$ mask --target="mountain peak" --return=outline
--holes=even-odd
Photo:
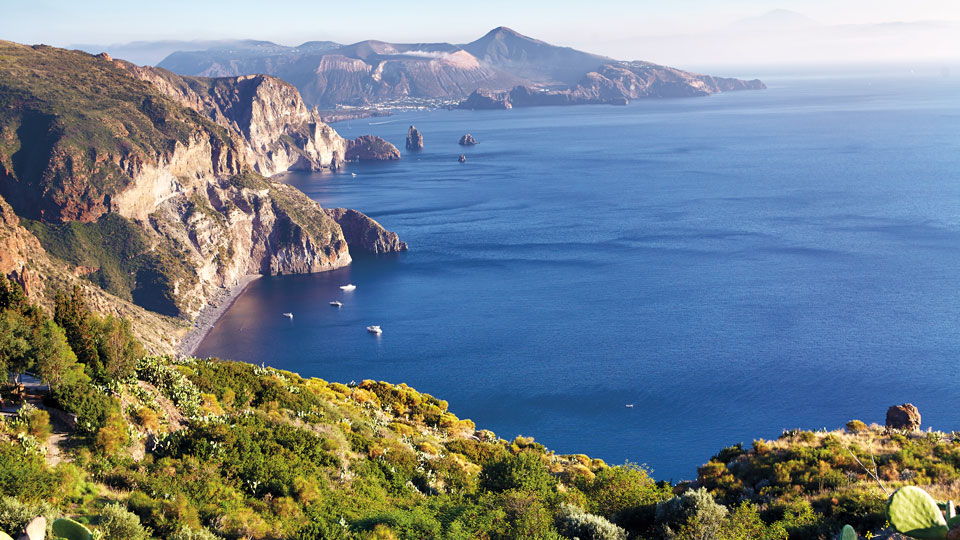
[[[504,26],[500,26],[490,31],[487,35],[491,36],[496,35],[508,35],[522,37],[520,33],[508,27]]]

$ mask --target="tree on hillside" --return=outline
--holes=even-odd
[[[6,378],[11,374],[19,374],[29,369],[32,363],[31,346],[32,331],[28,323],[20,313],[11,309],[7,309],[0,312],[0,369]]]
[[[85,366],[88,374],[95,377],[102,375],[103,370],[96,344],[92,315],[85,305],[80,287],[75,285],[70,297],[59,290],[55,297],[55,322],[64,330],[70,347],[74,352],[79,362]]]
[[[123,379],[134,375],[137,361],[143,356],[144,352],[139,342],[134,336],[129,321],[109,315],[101,320],[95,321],[93,325],[97,341],[97,347],[100,363],[103,367],[104,375],[111,379]]]
[[[10,281],[6,276],[0,274],[0,310],[7,309],[13,309],[19,311],[22,306],[29,302],[22,288],[15,282]]]
[[[69,346],[64,330],[52,321],[47,319],[40,327],[34,352],[35,360],[35,368],[39,376],[52,390],[64,385],[69,385],[79,382],[85,378],[82,367],[78,362],[76,356]]]

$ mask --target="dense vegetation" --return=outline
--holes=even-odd
[[[0,278],[0,357],[8,374],[34,373],[49,387],[0,424],[0,529],[14,533],[34,515],[70,516],[107,538],[254,539],[478,538],[483,539],[799,539],[832,538],[846,522],[865,532],[884,529],[884,497],[857,459],[869,462],[873,450],[882,480],[892,487],[905,483],[925,483],[938,498],[955,497],[960,461],[960,445],[951,434],[900,434],[852,421],[846,430],[830,433],[791,431],[776,441],[755,441],[751,449],[739,445],[725,449],[701,468],[698,483],[673,485],[654,481],[643,467],[631,464],[612,467],[583,455],[557,456],[528,437],[504,441],[449,412],[446,402],[405,386],[373,381],[347,385],[311,379],[275,369],[214,359],[146,357],[123,321],[92,315],[78,291],[58,295],[53,318],[31,304],[16,285]],[[61,409],[76,415],[76,427],[66,426]],[[16,385],[9,385],[4,399],[19,401]]]

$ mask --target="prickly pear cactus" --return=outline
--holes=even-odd
[[[92,540],[92,534],[85,526],[69,518],[59,518],[53,522],[52,529],[53,533],[58,537],[70,540]]]
[[[936,501],[926,491],[914,486],[906,486],[899,489],[890,496],[887,505],[887,515],[890,523],[897,532],[919,540],[936,540],[945,539],[949,529],[942,513]]]
[[[842,530],[840,540],[858,540],[858,536],[853,527],[849,525],[845,525]]]

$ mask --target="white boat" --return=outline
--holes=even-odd
[[[356,285],[352,284],[348,284],[346,285],[340,286],[340,289],[344,291],[352,291],[356,289]]]
[[[351,173],[352,178],[353,177],[355,177],[358,175],[355,173]]]
[[[380,326],[378,325],[374,325],[366,327],[367,331],[373,334],[379,335],[382,334],[382,330]]]
[[[291,313],[283,313],[283,316],[290,318],[292,321],[293,317],[293,314]]]
[[[337,301],[333,301],[329,303],[331,306],[338,307],[342,307],[342,302]]]
[[[628,408],[634,408],[634,404],[626,404],[625,407]]]

